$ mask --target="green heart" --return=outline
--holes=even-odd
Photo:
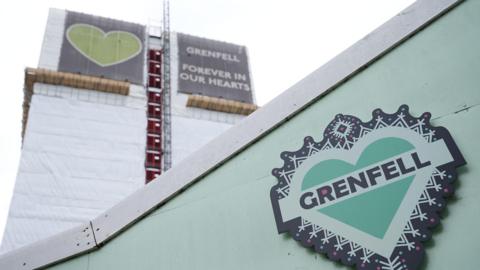
[[[320,212],[378,238],[383,238],[403,199],[415,176],[410,176],[377,189],[337,203],[318,210]],[[354,165],[338,159],[326,160],[317,164],[310,169],[305,176],[302,183],[302,190],[316,186],[322,183],[347,174],[375,163],[403,153],[413,149],[415,147],[405,140],[397,138],[390,137],[375,141],[363,150],[356,164]]]
[[[123,31],[111,31],[107,33],[100,29],[94,26],[86,24],[74,24],[69,27],[66,34],[68,40],[74,48],[87,58],[100,66],[105,67],[121,63],[126,61],[134,57],[140,53],[142,49],[142,45],[140,39],[135,35],[131,33]]]

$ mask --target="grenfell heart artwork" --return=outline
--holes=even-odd
[[[84,56],[98,65],[104,67],[110,66],[124,62],[134,57],[140,53],[142,49],[142,44],[139,38],[133,34],[125,31],[111,31],[106,33],[99,28],[92,25],[84,24],[72,24],[67,30],[66,35],[67,39],[72,46]]]
[[[282,167],[273,169],[272,173],[279,181],[271,190],[270,195],[277,227],[279,233],[287,232],[304,246],[313,248],[316,252],[326,254],[328,258],[359,269],[378,270],[419,269],[425,254],[423,243],[431,238],[431,229],[440,223],[439,213],[446,207],[446,198],[453,194],[453,182],[457,177],[456,168],[467,164],[447,129],[430,125],[431,113],[425,113],[416,118],[410,114],[406,105],[402,105],[395,114],[388,114],[379,109],[373,111],[373,118],[368,122],[363,122],[355,116],[338,114],[325,129],[322,140],[318,142],[309,136],[304,138],[303,146],[297,151],[284,151],[280,156],[284,163]]]

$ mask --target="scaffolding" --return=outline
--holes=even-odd
[[[162,101],[162,112],[163,138],[162,142],[163,162],[162,170],[165,171],[172,167],[172,150],[171,127],[171,77],[170,60],[171,62],[170,53],[170,29],[169,6],[169,0],[163,0],[163,24],[162,47],[162,54],[163,58],[162,65]]]

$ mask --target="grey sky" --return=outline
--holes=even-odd
[[[263,105],[293,84],[298,81],[412,3],[412,0],[393,0],[389,1],[373,0],[356,1],[352,0],[321,1],[303,0],[292,1],[218,0],[174,0],[170,2],[171,10],[171,30],[246,45],[249,50],[253,81],[258,104]],[[146,24],[160,24],[162,11],[161,1],[139,0],[134,1],[48,0],[29,1],[17,0],[4,5],[0,11],[1,47],[1,57],[0,72],[3,86],[0,92],[0,120],[2,124],[0,135],[0,240],[2,236],[19,161],[21,146],[21,127],[23,92],[23,68],[37,66],[49,7],[65,9]]]

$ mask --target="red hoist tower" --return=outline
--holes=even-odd
[[[171,166],[171,95],[170,78],[171,74],[170,69],[170,34],[169,11],[169,2],[166,0],[163,3],[163,19],[161,32],[156,33],[149,33],[149,40],[159,40],[161,44],[161,49],[149,47],[148,54],[148,59],[147,102],[148,106],[147,115],[148,119],[147,130],[146,157],[145,163],[146,175],[146,183],[150,182],[164,171],[168,170]]]

